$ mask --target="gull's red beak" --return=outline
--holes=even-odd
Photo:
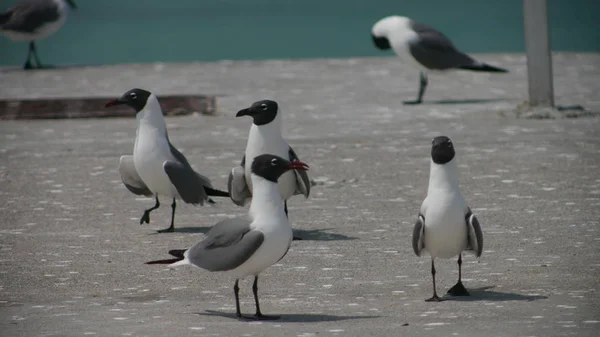
[[[307,171],[309,170],[309,166],[306,164],[302,162],[298,161],[292,161],[290,164],[290,169],[295,170],[303,171]]]
[[[110,101],[105,104],[105,107],[109,107],[119,105],[124,104],[123,102],[118,99],[115,99]]]

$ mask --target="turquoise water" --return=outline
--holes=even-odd
[[[76,0],[79,8],[59,33],[39,43],[38,51],[43,62],[51,64],[109,64],[133,62],[171,62],[252,59],[345,57],[386,55],[373,47],[370,38],[370,28],[379,18],[392,14],[404,15],[438,28],[451,38],[458,47],[468,52],[520,52],[524,50],[521,0],[375,0],[369,1],[335,0],[215,0],[211,1],[195,0],[104,0],[100,1]],[[600,51],[600,0],[549,0],[549,14],[552,49],[562,51]],[[27,45],[0,37],[0,65],[22,65],[26,54]],[[0,8],[7,8],[16,0],[0,0]]]

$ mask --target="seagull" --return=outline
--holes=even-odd
[[[73,0],[21,0],[15,6],[0,14],[0,32],[12,40],[17,41],[29,41],[29,48],[26,62],[23,69],[43,68],[36,51],[35,41],[42,39],[55,33],[64,24],[71,9],[78,8]],[[37,65],[35,67],[30,60],[33,55]]]
[[[428,83],[427,73],[431,71],[447,71],[453,69],[458,69],[485,72],[499,72],[504,73],[509,71],[476,60],[456,48],[450,39],[435,29],[406,17],[398,16],[388,16],[376,22],[371,31],[373,41],[376,47],[383,50],[392,48],[397,55],[420,72],[420,83],[418,96],[416,100],[403,102],[407,104],[420,104]]]
[[[203,205],[204,202],[213,202],[208,196],[229,197],[228,193],[213,188],[209,179],[194,171],[183,154],[174,147],[169,140],[166,125],[160,105],[156,96],[148,91],[136,88],[128,91],[119,98],[108,102],[105,107],[125,104],[136,110],[137,128],[133,156],[125,155],[120,158],[119,170],[123,182],[128,190],[137,195],[155,197],[156,202],[154,206],[146,210],[140,220],[140,224],[150,222],[150,212],[160,207],[159,195],[167,197],[172,199],[172,211],[170,227],[157,232],[174,232],[174,221],[176,205],[176,199],[181,199],[186,203]]]
[[[420,257],[423,251],[427,251],[431,257],[431,272],[433,280],[433,296],[425,301],[443,301],[438,296],[436,290],[434,261],[436,257],[445,258],[451,258],[458,255],[458,265],[459,275],[458,282],[448,291],[448,295],[459,296],[469,296],[469,292],[462,283],[461,278],[462,252],[466,250],[475,253],[476,257],[481,257],[483,246],[483,235],[478,221],[464,199],[459,188],[458,168],[456,163],[454,147],[451,140],[444,135],[433,138],[432,145],[429,184],[427,195],[421,206],[417,221],[413,230],[412,245],[416,255]]]
[[[228,180],[228,190],[234,203],[243,207],[251,198],[253,194],[251,175],[251,169],[245,162],[250,162],[257,156],[264,153],[276,155],[292,161],[298,161],[299,159],[295,152],[281,135],[282,119],[278,104],[271,100],[263,100],[253,103],[250,107],[239,111],[235,117],[248,116],[253,117],[253,123],[251,127],[244,155],[239,166],[232,168]],[[296,194],[301,194],[308,198],[310,191],[310,181],[306,171],[291,171],[283,174],[279,180],[279,190],[284,203],[285,214],[288,215],[287,199]]]
[[[290,170],[304,171],[308,170],[308,165],[299,161],[289,161],[278,156],[267,154],[263,154],[254,158],[251,165],[251,178],[254,188],[254,192],[249,211],[246,216],[223,220],[214,225],[207,233],[205,239],[186,250],[172,250],[168,252],[176,258],[164,260],[150,261],[145,264],[167,264],[171,267],[190,264],[212,272],[226,272],[227,275],[235,277],[234,292],[236,307],[236,316],[240,319],[254,319],[258,320],[275,319],[279,317],[263,315],[260,309],[258,294],[258,275],[265,269],[281,260],[287,253],[292,241],[292,230],[284,209],[278,186],[278,178]],[[253,288],[256,310],[254,317],[246,317],[241,314],[239,299],[239,279],[248,276],[254,276]]]

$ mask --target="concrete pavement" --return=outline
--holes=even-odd
[[[167,250],[191,246],[218,220],[245,212],[226,199],[206,208],[179,204],[174,234],[156,234],[155,230],[168,226],[170,211],[166,200],[147,226],[137,224],[142,213],[154,201],[135,197],[122,186],[117,169],[119,155],[131,153],[135,134],[135,119],[104,119],[44,121],[4,121],[0,123],[0,326],[1,336],[555,336],[595,336],[600,326],[600,260],[600,157],[599,118],[532,120],[514,118],[512,111],[526,96],[525,60],[522,55],[480,55],[481,60],[509,68],[511,73],[499,76],[458,72],[451,77],[432,76],[423,106],[402,106],[401,101],[416,96],[418,75],[408,71],[394,58],[138,65],[29,72],[2,70],[0,98],[117,95],[135,86],[166,94],[220,94],[216,116],[168,117],[169,137],[195,167],[224,189],[229,169],[239,162],[251,120],[233,117],[236,111],[258,99],[271,98],[281,102],[287,138],[310,168],[316,184],[308,201],[298,196],[290,201],[290,213],[296,232],[306,240],[294,243],[287,256],[260,276],[259,289],[264,313],[282,315],[278,322],[245,323],[234,320],[233,280],[192,268],[169,269],[142,264],[146,261],[167,257]],[[446,133],[456,143],[463,193],[481,222],[486,243],[480,262],[468,255],[462,268],[465,285],[474,293],[471,298],[430,304],[422,301],[431,295],[430,258],[414,256],[410,242],[412,226],[426,191],[431,137]],[[596,54],[559,54],[555,58],[557,105],[580,104],[592,111],[600,111],[600,56]],[[456,261],[438,261],[438,291],[444,293],[457,279]],[[251,282],[241,282],[242,311],[253,313]]]

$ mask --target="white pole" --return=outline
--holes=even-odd
[[[525,39],[527,58],[529,93],[529,104],[532,106],[554,106],[553,88],[552,65],[548,30],[547,13],[547,0],[523,0],[524,12],[524,21]]]

